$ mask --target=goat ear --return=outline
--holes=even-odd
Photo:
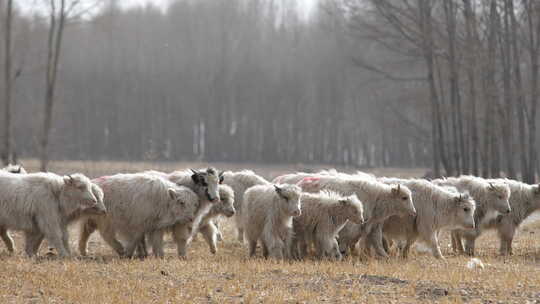
[[[200,173],[192,169],[190,170],[194,173],[191,176],[192,179],[195,184],[199,184],[201,180],[200,175]]]
[[[400,192],[400,184],[397,184],[397,186],[392,188],[392,192],[394,195],[398,195]]]
[[[349,202],[346,200],[341,200],[338,202],[342,205],[345,205]]]
[[[455,202],[458,203],[462,201],[463,201],[463,197],[462,194],[459,194],[459,196],[455,197]]]
[[[224,173],[223,171],[219,173],[219,184],[222,184],[224,181]]]
[[[493,183],[491,181],[489,184],[489,189],[493,191],[495,190],[495,187]]]
[[[173,200],[177,198],[177,193],[175,189],[171,188],[168,189],[168,194],[171,199],[173,199]]]
[[[71,175],[67,175],[63,177],[64,183],[67,185],[73,185],[74,181]]]
[[[283,197],[283,192],[282,188],[278,187],[280,186],[274,185],[275,190],[278,195],[282,197]]]

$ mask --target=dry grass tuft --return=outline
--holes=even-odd
[[[60,260],[45,257],[48,250],[44,244],[39,259],[27,259],[21,254],[22,238],[16,233],[18,253],[12,256],[7,255],[1,244],[0,303],[181,303],[188,302],[221,303],[324,303],[408,303],[425,302],[458,303],[534,303],[540,299],[540,273],[537,235],[540,231],[536,225],[530,225],[517,236],[514,257],[502,258],[497,255],[498,243],[495,235],[491,233],[481,238],[477,247],[486,269],[467,269],[468,257],[455,256],[451,252],[447,235],[440,241],[447,261],[439,261],[427,255],[415,254],[407,262],[395,257],[385,261],[372,260],[362,261],[355,257],[339,262],[318,261],[292,262],[277,262],[260,258],[251,260],[247,258],[247,249],[235,240],[231,222],[225,220],[222,224],[225,240],[219,244],[218,255],[212,256],[202,238],[192,244],[188,260],[177,259],[172,243],[167,243],[165,259],[125,260],[117,258],[96,233],[91,239],[89,249],[91,257]],[[121,172],[130,172],[151,168],[165,170],[198,165],[194,164],[152,164],[94,163],[66,162],[53,164],[52,171],[63,173],[78,171],[94,176]],[[258,173],[275,174],[285,169],[256,167]],[[418,175],[407,171],[401,171],[399,175]],[[231,164],[227,167],[216,164],[218,168],[235,169]],[[32,169],[32,162],[28,161],[24,164]],[[385,171],[384,175],[398,175]],[[76,247],[72,239],[72,249]]]

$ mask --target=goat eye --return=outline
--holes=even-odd
[[[408,198],[409,197],[402,197],[402,200],[406,201]]]
[[[469,212],[470,210],[470,208],[467,208],[467,207],[463,209],[465,212]]]

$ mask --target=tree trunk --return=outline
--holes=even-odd
[[[433,162],[433,171],[434,177],[441,177],[440,164],[440,155],[443,148],[439,144],[441,132],[438,127],[440,122],[439,117],[438,101],[434,74],[433,43],[431,17],[431,6],[430,0],[418,0],[420,20],[420,24],[422,33],[422,46],[423,56],[426,64],[427,72],[427,77],[429,88],[429,95],[431,103],[432,136]]]
[[[456,14],[455,3],[452,1],[444,1],[443,6],[447,25],[448,43],[448,59],[449,69],[450,91],[450,100],[452,116],[452,129],[453,141],[452,148],[454,155],[455,172],[457,176],[463,172],[463,166],[462,161],[465,157],[464,142],[463,137],[461,105],[459,87],[459,76],[458,69],[459,65],[456,53]]]
[[[519,158],[520,162],[521,179],[525,180],[529,169],[527,152],[528,154],[528,147],[526,132],[526,120],[525,115],[526,111],[526,107],[524,99],[524,91],[521,70],[521,62],[520,53],[518,47],[518,23],[516,19],[515,12],[513,4],[513,0],[507,0],[508,2],[512,33],[511,31],[511,39],[513,62],[513,71],[515,90],[516,109],[518,129],[518,136],[520,152]]]
[[[487,67],[486,71],[487,75],[487,96],[489,96],[487,101],[488,105],[485,118],[487,122],[486,126],[488,139],[488,143],[490,147],[491,159],[490,166],[491,168],[489,177],[499,177],[500,173],[500,160],[499,147],[497,133],[493,131],[498,127],[494,124],[497,122],[493,119],[496,115],[496,108],[499,102],[498,88],[495,77],[496,73],[497,39],[496,39],[500,29],[499,22],[499,13],[497,9],[497,0],[491,0],[490,9],[488,42],[488,50]]]
[[[491,110],[492,102],[487,101],[485,105],[484,114],[485,112],[483,136],[482,165],[481,176],[485,178],[491,177],[490,171],[491,155],[490,147],[491,125],[491,121],[492,121],[490,116],[492,111]],[[489,100],[487,92],[489,89],[487,84],[487,80],[484,80],[484,86],[483,84],[484,93],[484,97]]]
[[[503,105],[500,105],[499,111],[503,124],[500,126],[502,137],[505,164],[507,177],[514,179],[516,178],[516,174],[514,166],[514,143],[513,139],[514,131],[514,103],[515,103],[512,84],[511,83],[512,76],[511,69],[512,64],[511,45],[510,14],[509,10],[514,8],[507,3],[514,0],[506,0],[504,7],[504,16],[503,29],[500,33],[501,37],[500,42],[501,58],[502,64],[503,92],[504,100]]]
[[[529,50],[531,65],[531,80],[530,88],[531,86],[530,112],[528,118],[529,142],[529,169],[524,182],[530,183],[534,183],[536,179],[536,164],[537,160],[536,135],[536,116],[539,91],[538,87],[539,69],[539,64],[540,36],[540,5],[534,0],[528,10],[529,37],[530,45]]]
[[[450,128],[447,117],[441,114],[444,108],[445,100],[444,82],[442,75],[442,65],[438,63],[435,57],[433,57],[433,66],[437,73],[437,78],[434,74],[436,84],[437,82],[440,90],[437,94],[436,86],[434,90],[437,102],[435,104],[436,111],[437,133],[439,151],[440,157],[439,155],[440,161],[445,171],[445,176],[452,176],[455,174],[453,160],[452,155],[453,155],[451,146],[449,150],[447,155],[447,146],[445,142],[445,129],[450,134]]]
[[[11,56],[12,22],[13,0],[7,0],[6,7],[5,32],[5,44],[4,65],[5,89],[4,96],[5,100],[4,113],[4,132],[3,137],[4,141],[3,146],[3,151],[1,157],[4,165],[10,164],[12,154],[11,125],[11,113],[12,81],[11,66],[12,60]]]
[[[58,16],[56,14],[54,0],[51,0],[51,6],[50,25],[48,37],[46,76],[45,110],[42,139],[41,141],[40,170],[42,171],[46,171],[49,163],[49,155],[48,151],[49,139],[52,122],[54,99],[54,94],[55,90],[58,66],[59,61],[66,15],[65,4],[65,0],[61,0]]]
[[[467,68],[467,72],[469,83],[469,87],[470,115],[468,116],[469,124],[468,122],[471,142],[471,148],[470,150],[472,166],[472,174],[478,176],[479,174],[479,161],[478,156],[480,152],[479,146],[478,127],[477,121],[478,119],[477,113],[476,76],[476,53],[478,50],[476,47],[477,42],[475,13],[472,8],[470,0],[463,0],[464,6],[464,16],[466,24]]]

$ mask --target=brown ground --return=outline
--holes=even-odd
[[[225,240],[219,244],[219,252],[213,257],[201,238],[193,243],[187,260],[177,259],[173,244],[167,243],[167,255],[166,259],[121,260],[103,243],[96,233],[92,238],[89,246],[90,258],[75,258],[64,261],[46,257],[47,246],[42,246],[41,258],[28,260],[21,253],[22,238],[16,233],[18,252],[13,256],[6,255],[4,246],[0,244],[0,303],[176,303],[189,302],[220,303],[225,302],[244,303],[313,303],[318,302],[341,303],[363,303],[372,302],[395,303],[438,302],[506,303],[540,303],[540,257],[538,236],[540,226],[530,224],[521,231],[515,243],[514,257],[504,258],[497,256],[498,241],[493,233],[482,237],[477,246],[479,256],[486,268],[470,270],[466,266],[469,258],[454,255],[449,248],[447,236],[440,242],[447,261],[438,261],[428,255],[415,254],[407,262],[395,257],[387,261],[363,260],[353,257],[341,262],[311,261],[287,263],[271,261],[260,258],[251,260],[246,257],[247,248],[235,241],[232,223],[224,220],[222,224]],[[199,165],[194,164],[138,163],[96,163],[62,162],[52,164],[51,171],[62,173],[80,171],[93,177],[116,172],[132,172],[147,169],[169,170]],[[245,166],[240,167],[251,168],[268,178],[284,172],[311,169],[307,166]],[[384,169],[374,171],[378,174],[390,176],[420,176],[425,170]],[[213,164],[220,169],[240,169],[239,165]],[[76,248],[76,228],[72,236],[72,249]],[[36,164],[32,161],[25,161],[25,166],[34,169]]]

